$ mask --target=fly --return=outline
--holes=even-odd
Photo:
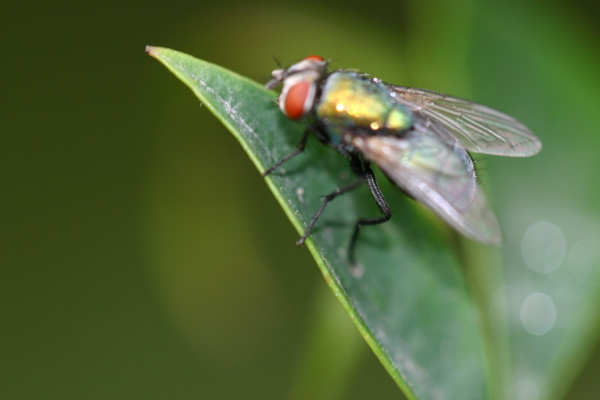
[[[328,71],[328,63],[322,57],[312,55],[285,69],[277,69],[272,72],[273,79],[265,86],[270,89],[283,85],[278,101],[281,111],[293,121],[312,115],[312,121],[294,151],[283,158],[262,174],[266,176],[305,149],[308,136],[312,134],[322,143],[332,147],[348,159],[352,170],[357,175],[358,180],[329,194],[311,219],[297,245],[303,244],[326,206],[337,197],[366,183],[384,216],[374,218],[361,218],[356,223],[349,246],[349,261],[354,265],[354,249],[362,226],[384,223],[391,218],[391,210],[377,183],[370,164],[376,164],[393,183],[408,195],[424,204],[455,229],[468,238],[489,245],[499,245],[502,241],[502,232],[495,216],[483,192],[477,183],[475,167],[469,152],[512,157],[532,156],[541,150],[542,144],[527,127],[512,117],[480,104],[428,90],[392,85],[356,72],[347,70]]]

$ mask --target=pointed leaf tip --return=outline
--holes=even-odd
[[[145,48],[145,52],[152,57],[157,59],[159,58],[157,53],[161,48],[159,47],[148,45]]]

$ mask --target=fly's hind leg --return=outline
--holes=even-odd
[[[373,196],[377,204],[383,213],[384,217],[374,218],[363,218],[358,220],[355,226],[355,228],[349,244],[348,257],[351,265],[355,265],[355,248],[360,230],[363,226],[380,224],[388,221],[391,217],[391,210],[380,189],[377,183],[369,162],[363,162],[362,167],[364,177]]]

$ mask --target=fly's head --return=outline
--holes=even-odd
[[[279,106],[282,112],[289,118],[293,120],[299,119],[307,115],[314,108],[320,82],[326,77],[328,62],[319,56],[313,55],[305,58],[286,69],[277,69],[272,72],[273,79],[266,84],[266,89],[273,89],[282,83],[283,88],[278,100]]]

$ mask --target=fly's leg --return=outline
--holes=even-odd
[[[366,225],[376,225],[388,221],[391,217],[391,210],[380,189],[377,183],[369,162],[364,161],[354,154],[348,154],[342,147],[337,150],[350,159],[350,164],[352,171],[360,177],[356,182],[336,190],[325,197],[322,205],[313,216],[309,222],[302,237],[295,243],[300,246],[303,245],[320,216],[329,203],[339,196],[357,188],[366,182],[376,202],[385,216],[378,218],[363,218],[358,220],[352,235],[348,251],[350,264],[354,265],[355,261],[354,252],[360,229],[362,227]],[[303,152],[306,146],[308,137],[311,132],[316,136],[318,140],[327,143],[325,135],[316,126],[309,126],[294,151],[284,157],[268,169],[262,173],[263,176],[267,176],[276,170],[287,161]]]
[[[263,176],[267,176],[279,168],[283,164],[292,158],[298,155],[304,151],[310,131],[307,129],[304,134],[299,143],[294,151],[284,157],[268,169],[262,173]]]
[[[349,261],[351,265],[355,265],[355,247],[358,237],[360,229],[361,228],[366,225],[375,225],[383,223],[387,221],[391,218],[391,210],[380,189],[377,183],[373,172],[368,162],[364,162],[362,166],[364,177],[371,192],[377,204],[385,216],[378,218],[362,218],[357,221],[349,246],[348,255]]]
[[[303,236],[295,243],[300,246],[303,245],[305,241],[309,235],[318,219],[328,204],[332,201],[337,197],[343,194],[353,190],[365,183],[366,177],[362,177],[357,181],[344,187],[336,189],[335,191],[328,195],[324,197],[323,203],[316,213],[314,214],[305,230]]]

